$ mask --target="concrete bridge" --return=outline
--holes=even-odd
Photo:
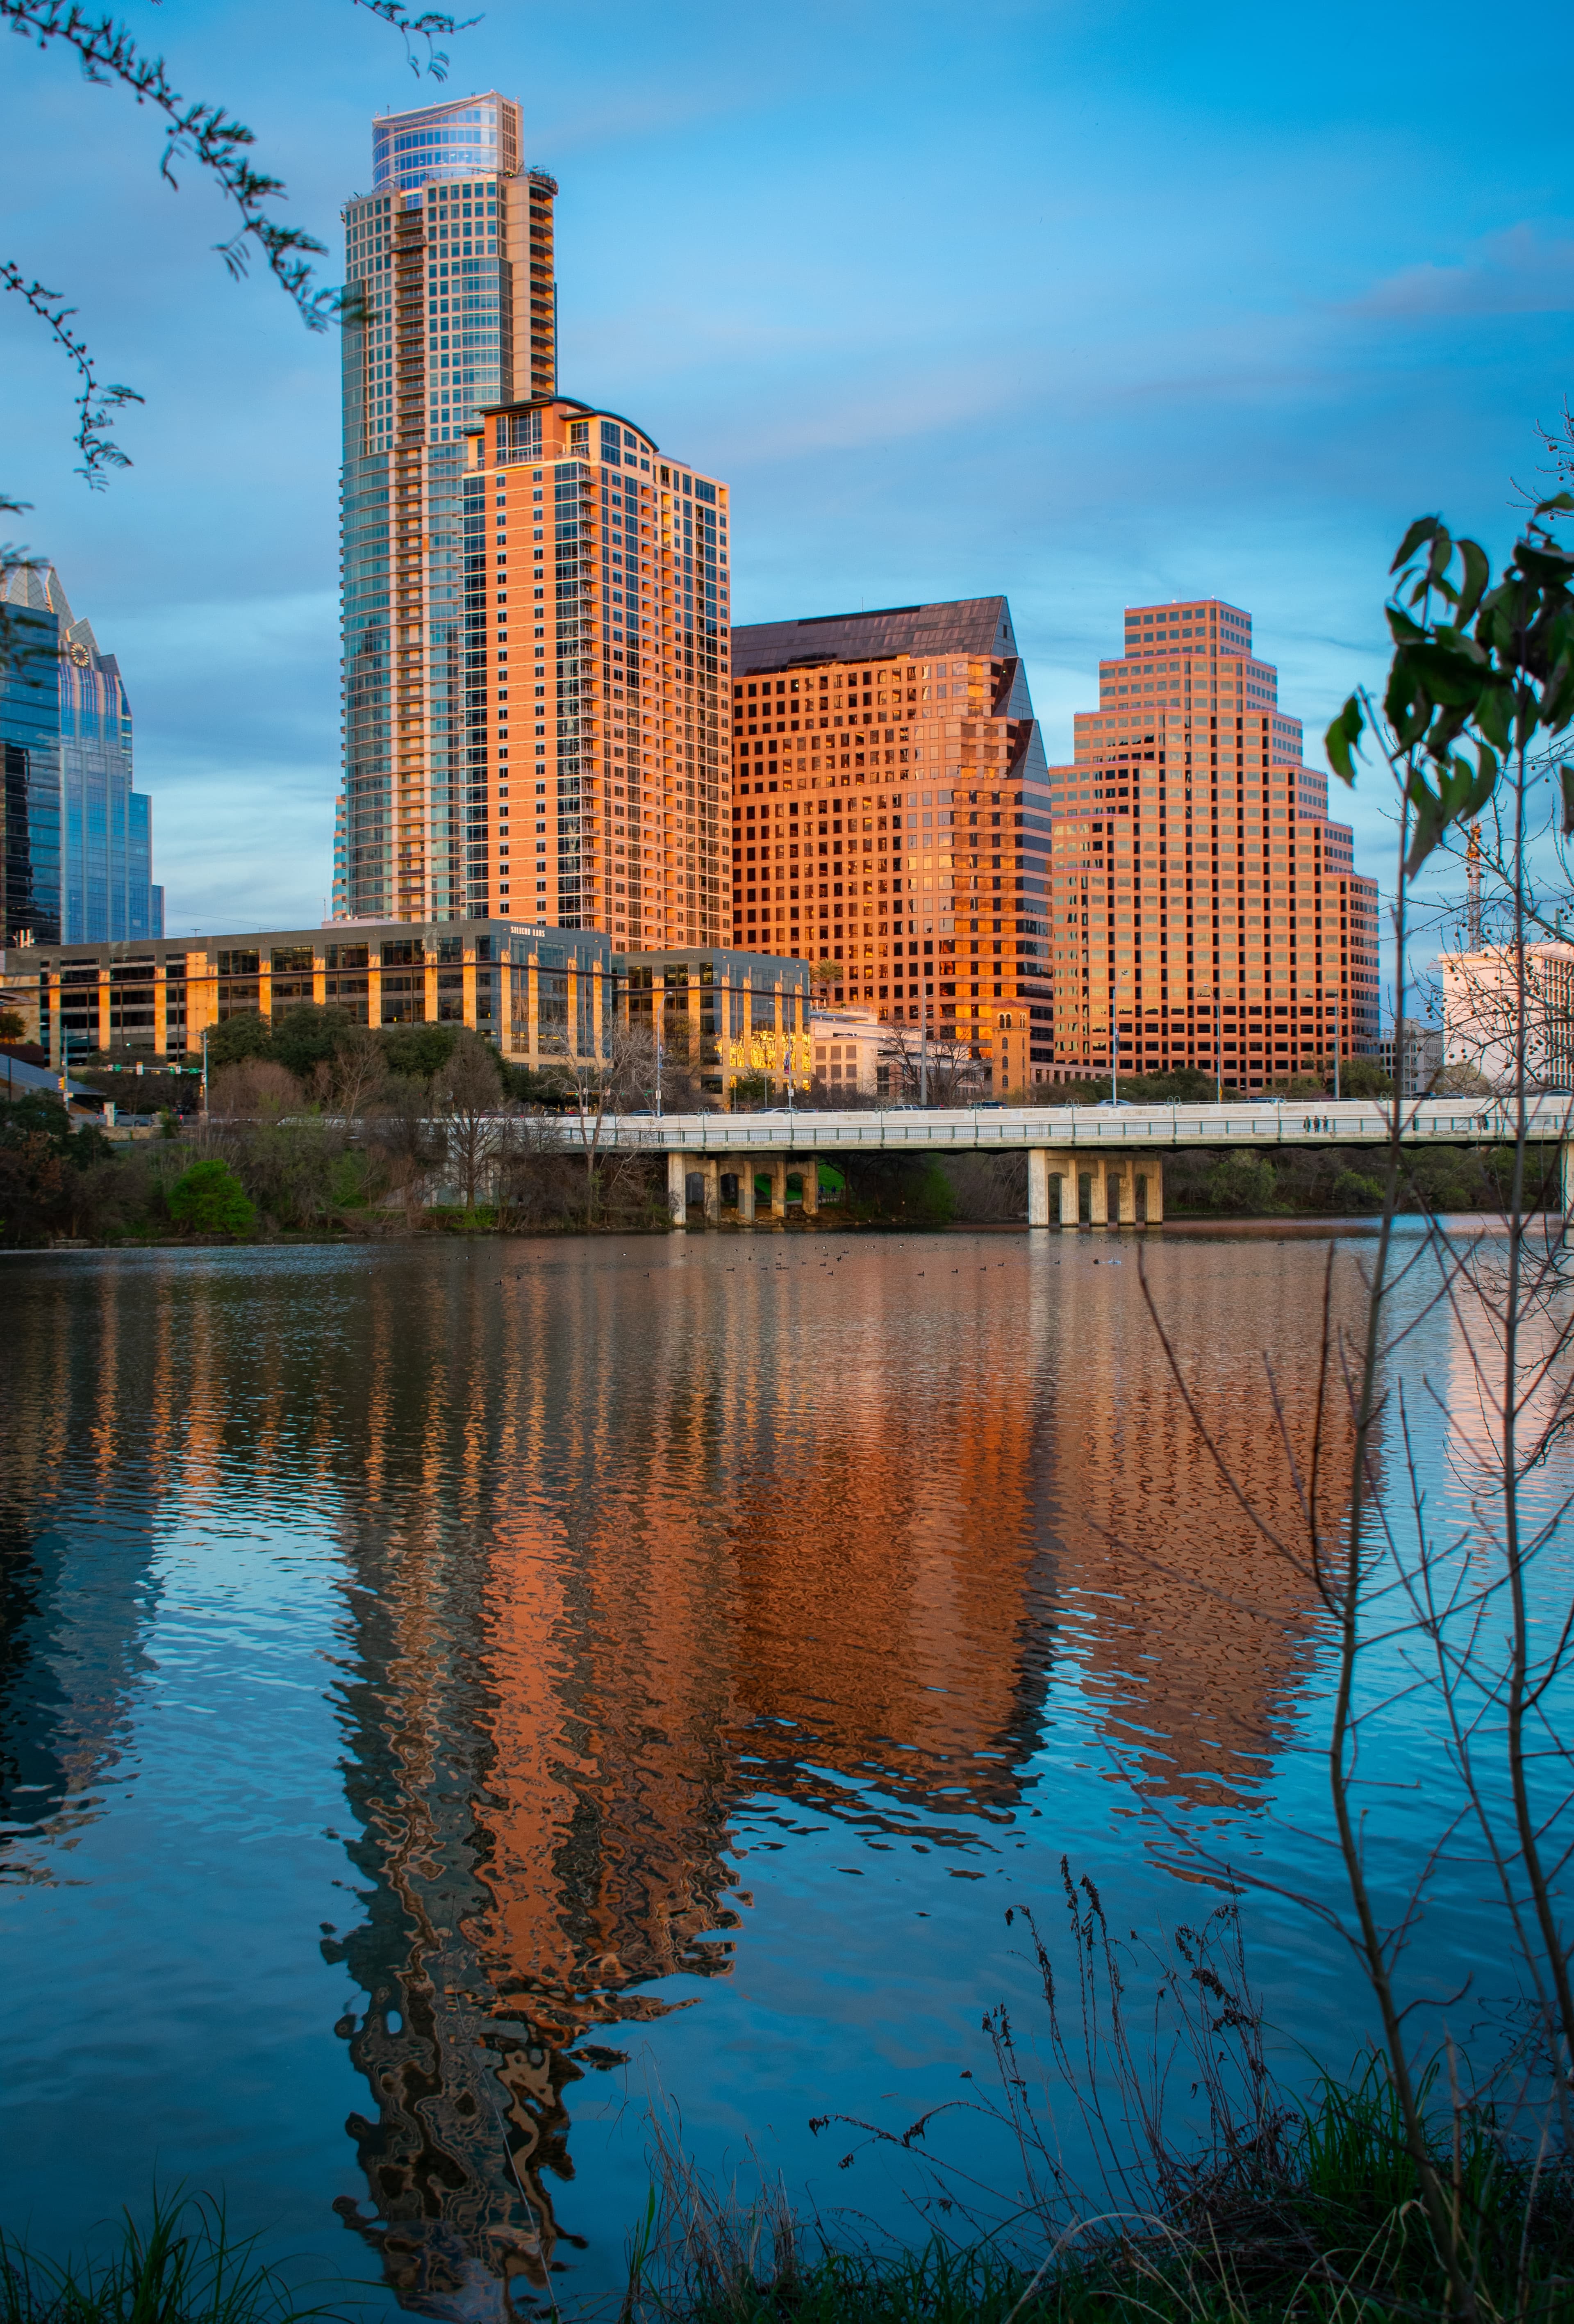
[[[944,1110],[898,1109],[846,1113],[782,1109],[749,1114],[626,1115],[604,1120],[600,1142],[612,1149],[667,1153],[672,1222],[686,1222],[692,1178],[699,1177],[707,1223],[718,1223],[724,1207],[743,1225],[757,1221],[757,1175],[769,1177],[770,1214],[785,1214],[789,1174],[799,1180],[804,1215],[818,1213],[818,1157],[870,1152],[924,1154],[1024,1152],[1027,1157],[1029,1226],[1157,1224],[1164,1217],[1163,1155],[1185,1148],[1387,1144],[1392,1113],[1385,1101],[1284,1101],[1195,1104]],[[1511,1142],[1516,1132],[1512,1102],[1439,1097],[1404,1102],[1401,1136],[1405,1146]],[[1563,1212],[1574,1211],[1574,1096],[1542,1095],[1528,1102],[1529,1136],[1561,1148]],[[569,1116],[565,1134],[578,1142],[580,1125]]]

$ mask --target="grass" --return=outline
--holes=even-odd
[[[221,2206],[206,2198],[155,2196],[145,2229],[126,2212],[114,2242],[104,2256],[77,2262],[43,2260],[0,2233],[0,2324],[299,2324],[331,2314],[324,2306],[301,2307],[279,2274],[256,2258],[254,2240],[232,2238]]]
[[[1167,2209],[1025,2217],[972,2242],[938,2236],[916,2251],[848,2251],[791,2216],[781,2190],[748,2207],[711,2190],[657,2137],[661,2190],[633,2253],[621,2324],[1366,2324],[1457,2314],[1421,2200],[1417,2174],[1382,2061],[1374,2056],[1350,2083],[1326,2080],[1259,2158],[1222,2176],[1209,2166]],[[1432,2116],[1432,2153],[1451,2189],[1469,2248],[1479,2318],[1574,2324],[1574,2163],[1560,2156],[1538,2162],[1468,2110],[1438,2107]]]
[[[1169,2209],[1058,2218],[1024,2216],[971,2242],[943,2234],[907,2252],[836,2248],[821,2227],[796,2219],[779,2187],[749,2204],[706,2183],[658,2128],[655,2151],[660,2184],[635,2244],[618,2324],[1375,2324],[1455,2315],[1419,2198],[1416,2172],[1381,2061],[1374,2057],[1351,2082],[1325,2080],[1261,2164],[1220,2176],[1208,2168]],[[156,2200],[145,2230],[127,2216],[106,2255],[83,2264],[42,2262],[0,2235],[0,2324],[300,2324],[336,2314],[330,2306],[302,2307],[280,2276],[227,2233],[221,2208],[204,2199]],[[1468,2234],[1478,2316],[1494,2323],[1574,2324],[1574,2165],[1519,2151],[1467,2108],[1433,2111],[1433,2147]],[[345,2282],[345,2309],[361,2306],[370,2286]]]

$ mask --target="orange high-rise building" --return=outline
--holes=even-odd
[[[829,963],[846,971],[833,998],[873,1006],[882,1019],[972,1050],[983,1085],[1012,1091],[1050,1075],[1047,887],[1050,823],[1044,752],[1004,597],[754,625],[732,632],[732,945]]]
[[[724,817],[732,752],[722,713],[728,670],[729,495],[725,484],[662,456],[653,440],[616,414],[561,396],[490,407],[471,434],[465,491],[469,894],[493,913],[606,932],[621,949],[723,944],[730,849]]]
[[[1112,1028],[1118,1064],[1132,1073],[1194,1065],[1245,1090],[1310,1067],[1320,1058],[1376,1051],[1379,1033],[1376,884],[1354,873],[1350,827],[1328,819],[1328,776],[1303,764],[1301,723],[1279,712],[1276,669],[1254,654],[1249,615],[1211,599],[1128,610],[1124,656],[1100,663],[1100,710],[1076,715],[1073,765],[1049,770],[1054,813],[1054,1079],[1072,1080],[1110,1068]]]

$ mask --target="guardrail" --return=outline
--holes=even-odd
[[[1392,1136],[1391,1108],[1382,1101],[1286,1102],[1280,1103],[934,1110],[907,1109],[842,1113],[787,1109],[742,1114],[607,1115],[600,1124],[599,1143],[604,1149],[705,1153],[753,1152],[1011,1150],[1039,1148],[1179,1148],[1201,1146],[1383,1144]],[[1514,1105],[1442,1098],[1405,1102],[1401,1132],[1404,1144],[1508,1143],[1516,1134]],[[1574,1142],[1574,1096],[1541,1096],[1527,1102],[1528,1135],[1539,1142]],[[561,1117],[560,1142],[578,1148],[597,1136],[593,1118]]]

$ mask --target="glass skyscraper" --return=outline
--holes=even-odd
[[[465,749],[465,661],[461,483],[465,435],[481,408],[555,393],[554,180],[523,164],[520,107],[494,91],[374,121],[372,189],[345,205],[347,284],[361,294],[360,318],[344,332],[343,607],[345,743],[342,890],[335,903],[350,918],[464,918],[471,908]],[[485,859],[476,864],[477,901],[486,895]]]
[[[0,579],[11,634],[8,665],[0,676],[0,739],[5,759],[4,940],[69,943],[137,942],[163,935],[163,890],[152,881],[152,800],[133,788],[132,715],[116,660],[100,651],[89,622],[76,619],[53,567],[12,567]]]

